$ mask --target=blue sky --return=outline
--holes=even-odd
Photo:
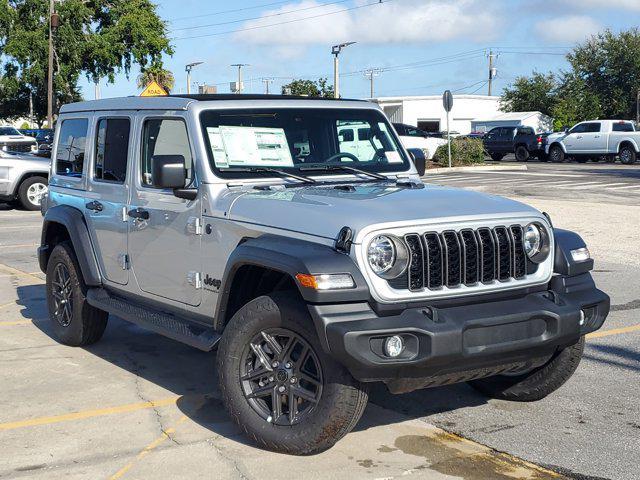
[[[497,78],[494,83],[494,93],[500,93],[516,76],[536,71],[558,70],[566,67],[563,54],[592,34],[607,28],[617,31],[640,25],[640,0],[541,0],[537,1],[503,0],[242,0],[234,2],[223,0],[163,0],[157,2],[159,15],[167,21],[175,51],[173,57],[164,58],[166,67],[173,71],[176,79],[175,93],[186,91],[185,64],[195,61],[205,62],[193,70],[192,82],[217,84],[220,93],[229,92],[229,82],[235,80],[237,73],[230,65],[236,63],[250,64],[245,71],[245,92],[264,93],[263,78],[272,78],[271,91],[276,91],[291,78],[332,78],[331,45],[348,41],[357,41],[341,54],[341,92],[344,97],[369,97],[369,83],[362,71],[371,68],[382,69],[375,79],[375,96],[418,95],[440,94],[447,88],[460,93],[487,93],[488,53],[492,49],[496,55]],[[135,66],[128,79],[122,74],[112,86],[101,82],[101,97],[138,95],[134,77],[140,72]],[[85,79],[81,84],[86,99],[94,98],[93,87]]]

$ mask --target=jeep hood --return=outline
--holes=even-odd
[[[352,228],[355,237],[363,228],[376,224],[402,222],[413,222],[417,225],[440,221],[456,221],[490,219],[523,216],[541,216],[538,211],[524,204],[502,197],[465,190],[426,184],[424,189],[414,189],[399,187],[392,183],[386,184],[373,183],[367,184],[304,186],[268,191],[245,191],[232,200],[228,213],[229,219],[333,239],[344,225]]]

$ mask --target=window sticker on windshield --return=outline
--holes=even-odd
[[[211,142],[215,162],[217,167],[238,166],[249,166],[288,167],[293,166],[293,161],[284,130],[279,128],[246,127],[220,126],[218,130],[226,159],[220,155],[223,164],[219,163],[214,147],[215,143]]]
[[[217,167],[228,167],[228,161],[221,135],[219,129],[215,127],[207,127],[207,132],[212,152],[214,157],[214,161]]]
[[[402,163],[402,159],[398,151],[386,151],[385,154],[386,158],[389,163]]]

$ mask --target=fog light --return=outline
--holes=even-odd
[[[402,337],[396,335],[386,338],[384,342],[384,352],[386,356],[393,358],[398,357],[402,352],[404,348],[404,342]]]
[[[571,250],[571,255],[574,262],[582,262],[590,259],[590,254],[589,249],[585,247],[577,249]]]

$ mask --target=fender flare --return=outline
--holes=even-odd
[[[623,144],[627,143],[631,144],[632,148],[634,148],[634,149],[636,153],[640,153],[640,148],[638,143],[635,139],[628,137],[624,138],[622,138],[618,143],[616,153],[618,153],[619,154]]]
[[[550,152],[551,148],[555,145],[561,146],[560,147],[565,155],[567,154],[567,152],[566,147],[562,141],[558,140],[555,141],[554,141],[549,145],[548,152]]]
[[[41,238],[41,245],[38,250],[39,264],[42,271],[46,273],[48,259],[53,249],[47,242],[47,233],[49,228],[54,224],[59,224],[65,227],[68,233],[86,285],[93,287],[102,285],[102,280],[99,269],[93,246],[84,217],[81,211],[76,208],[66,205],[60,205],[48,208],[44,217]]]
[[[555,248],[554,267],[554,273],[571,277],[586,273],[592,270],[594,266],[594,262],[591,258],[585,261],[579,262],[575,262],[571,255],[571,250],[582,248],[586,248],[586,243],[576,232],[555,228],[554,229]]]
[[[276,235],[269,234],[256,238],[251,238],[238,245],[229,257],[227,263],[221,284],[220,296],[215,318],[219,325],[225,318],[235,275],[241,267],[249,265],[262,267],[287,274],[292,278],[305,302],[314,304],[329,303],[363,302],[370,299],[369,288],[357,265],[351,257],[328,246],[308,241]],[[300,286],[295,279],[297,273],[314,274],[349,273],[354,280],[355,288],[336,290],[316,290]]]

